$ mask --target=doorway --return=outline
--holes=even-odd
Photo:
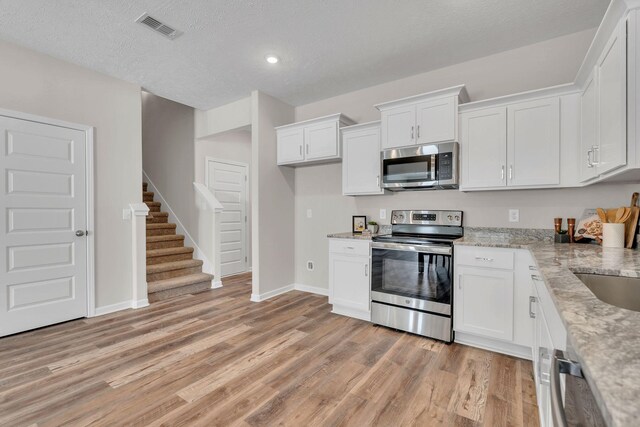
[[[249,221],[248,204],[249,166],[245,163],[206,157],[206,184],[223,207],[220,222],[220,260],[222,277],[244,273],[249,270],[248,237],[248,229]]]
[[[4,114],[0,113],[0,187],[4,193],[0,196],[0,250],[3,261],[0,265],[0,336],[7,335],[87,316],[93,314],[93,240],[92,227],[92,128],[68,124],[18,113]]]

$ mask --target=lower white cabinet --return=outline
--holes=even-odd
[[[333,313],[370,321],[371,317],[370,306],[370,271],[369,242],[347,239],[330,239],[329,252],[329,303],[333,305]]]
[[[455,314],[454,318],[456,331],[464,332],[509,341],[513,341],[513,311],[514,277],[513,271],[509,271],[472,267],[459,267],[456,272],[457,278],[457,286],[455,292],[456,297],[454,305]]]
[[[454,256],[455,263],[454,292],[454,324],[455,338],[457,342],[529,359],[531,355],[532,332],[529,313],[530,280],[529,267],[531,258],[528,250],[522,250],[468,246],[456,246]]]

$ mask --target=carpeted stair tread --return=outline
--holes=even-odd
[[[156,281],[148,282],[148,290],[149,294],[166,290],[189,286],[195,284],[206,282],[210,282],[214,279],[212,275],[205,273],[197,273],[194,274]]]
[[[168,262],[159,264],[147,265],[146,270],[147,274],[150,274],[175,270],[196,267],[201,267],[203,264],[203,260],[191,259],[187,260]]]
[[[145,204],[149,207],[159,207],[161,206],[161,202],[149,201],[144,201]]]
[[[146,225],[147,229],[147,230],[156,229],[176,229],[176,224],[172,223],[149,223]]]
[[[147,243],[151,243],[162,242],[178,240],[184,240],[185,236],[177,234],[173,234],[171,235],[147,236]]]
[[[147,250],[146,253],[147,258],[150,258],[164,256],[181,254],[188,253],[193,253],[195,248],[189,247],[170,247],[172,248],[167,248],[153,249]]]

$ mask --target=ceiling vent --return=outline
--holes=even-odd
[[[162,35],[172,40],[176,38],[182,34],[182,32],[173,28],[170,26],[149,15],[148,13],[144,13],[135,21]]]

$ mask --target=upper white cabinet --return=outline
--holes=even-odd
[[[560,97],[555,96],[538,99],[465,111],[460,114],[461,139],[461,190],[496,189],[507,187],[528,188],[556,186],[560,184],[560,144],[561,130]]]
[[[586,181],[621,167],[627,164],[627,56],[626,40],[627,25],[626,20],[622,20],[609,39],[583,89],[581,111],[582,115],[581,156],[581,180]]]
[[[342,181],[343,195],[368,195],[383,194],[384,192],[381,186],[380,133],[380,121],[348,126],[341,129],[343,150]]]
[[[339,161],[342,156],[342,152],[339,133],[340,127],[355,124],[352,120],[340,113],[328,116],[282,126],[276,128],[277,138],[277,165],[294,165]]]
[[[464,84],[450,88],[376,105],[375,107],[381,112],[381,146],[383,150],[387,149],[414,145],[458,140],[457,109],[460,103],[468,102],[468,97]]]

